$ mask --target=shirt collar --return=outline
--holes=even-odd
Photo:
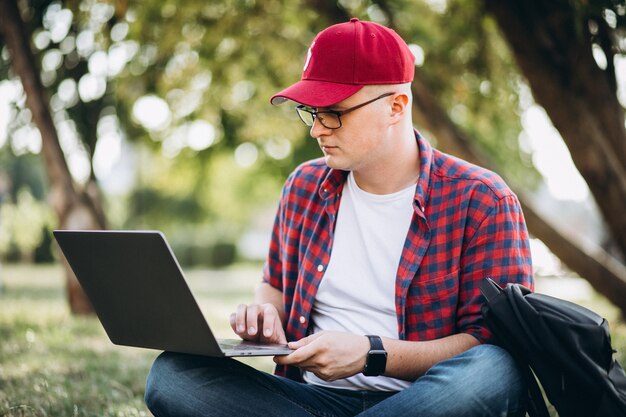
[[[331,196],[339,193],[342,191],[343,185],[348,175],[349,171],[346,171],[334,169],[330,169],[322,183],[320,188],[318,191],[320,197],[325,200]]]
[[[430,182],[432,165],[433,163],[433,149],[427,140],[423,138],[419,132],[415,129],[415,136],[419,148],[420,168],[420,172],[417,183],[415,196],[415,200],[422,212],[426,204]]]

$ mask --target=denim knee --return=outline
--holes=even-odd
[[[495,345],[484,344],[475,347],[459,355],[451,360],[454,364],[455,358],[464,363],[455,373],[455,381],[448,381],[453,384],[458,384],[459,389],[455,390],[455,399],[460,404],[469,404],[479,402],[487,409],[493,410],[498,408],[498,404],[508,411],[507,416],[514,410],[520,410],[524,408],[524,395],[526,388],[525,380],[517,364],[507,351]]]
[[[430,414],[435,415],[473,416],[477,415],[484,416],[519,415],[524,408],[525,381],[522,374],[514,360],[506,350],[494,345],[483,344],[475,347],[443,362],[433,367],[425,375],[425,382],[429,380],[433,383],[442,387],[442,392],[447,393],[448,399],[443,399],[437,406],[439,414]]]
[[[485,377],[485,380],[493,380],[494,376],[501,383],[497,385],[516,386],[523,382],[522,375],[516,363],[510,354],[505,350],[497,346],[488,344],[484,344],[475,347],[459,355],[458,358],[464,361],[460,378],[468,377],[468,379],[481,381],[480,377]],[[479,382],[476,387],[481,385]]]
[[[168,352],[164,352],[156,358],[151,368],[147,377],[145,391],[144,400],[147,406],[155,416],[158,416],[162,401],[167,398],[166,393],[169,390],[163,386],[165,381],[171,381],[171,373],[174,368],[172,363],[177,360]]]
[[[184,410],[194,406],[192,393],[200,382],[196,378],[207,380],[210,379],[210,371],[219,369],[224,359],[218,358],[213,358],[169,352],[163,352],[154,361],[147,378],[144,399],[147,406],[155,416],[176,415],[171,413],[172,410]]]
[[[517,366],[511,355],[505,350],[498,346],[490,344],[481,344],[470,349],[458,355],[455,357],[465,362],[463,369],[469,374],[481,373],[496,374],[503,372],[511,375],[514,379],[517,374]]]

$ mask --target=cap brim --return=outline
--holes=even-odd
[[[335,104],[351,96],[364,87],[363,85],[343,84],[312,80],[301,80],[271,97],[270,104],[277,105],[289,100],[311,107],[327,107]]]

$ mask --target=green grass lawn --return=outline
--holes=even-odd
[[[69,314],[65,299],[63,271],[57,266],[4,265],[0,271],[0,276],[4,283],[4,291],[0,293],[0,416],[117,416],[150,416],[143,402],[145,378],[151,363],[159,352],[135,348],[116,346],[109,341],[96,317],[76,317]],[[261,269],[248,267],[217,271],[193,270],[187,272],[188,281],[215,333],[220,337],[233,337],[227,319],[238,303],[249,301],[253,290],[260,278]],[[618,310],[591,291],[581,291],[564,297],[589,307],[606,317],[610,323],[614,346],[618,351],[618,358],[622,364],[626,364],[626,325],[619,319]],[[536,290],[558,296],[565,290],[581,283],[562,281],[561,287],[543,285],[540,278]],[[272,358],[251,358],[244,361],[268,372],[273,368]]]
[[[145,379],[151,363],[159,352],[150,350],[112,345],[96,317],[77,317],[70,315],[65,299],[63,270],[56,266],[42,266],[4,265],[0,271],[5,290],[0,294],[0,416],[151,416],[143,402]],[[260,278],[260,268],[212,272],[204,271],[191,271],[187,274],[189,282],[214,330],[221,337],[233,337],[227,319],[238,303],[250,300],[253,289]],[[273,363],[270,358],[244,360],[264,370],[271,370]]]

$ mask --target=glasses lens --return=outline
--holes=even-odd
[[[301,107],[296,107],[297,112],[300,118],[307,126],[311,126],[313,125],[314,117],[312,112],[308,109]]]
[[[320,122],[326,127],[330,129],[336,129],[342,126],[341,125],[338,115],[334,113],[318,112],[317,116]]]

